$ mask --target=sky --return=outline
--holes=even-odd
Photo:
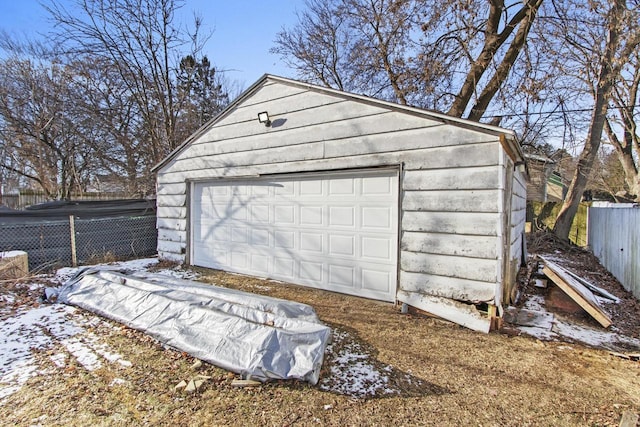
[[[289,77],[294,77],[293,72],[282,63],[277,55],[268,53],[273,46],[276,35],[284,26],[290,27],[296,23],[296,10],[302,10],[304,4],[302,0],[271,0],[267,1],[245,0],[185,0],[184,5],[178,12],[178,19],[186,23],[191,23],[194,12],[202,17],[205,31],[214,31],[203,51],[218,69],[226,70],[227,77],[243,88],[247,88],[266,73]],[[51,27],[45,10],[41,5],[39,0],[0,0],[0,28],[14,34],[24,35],[30,38],[37,38],[39,33],[44,33]],[[72,0],[59,0],[64,4],[70,4]]]

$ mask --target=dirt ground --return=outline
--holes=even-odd
[[[16,392],[0,400],[0,425],[7,425],[279,425],[467,425],[490,426],[606,425],[617,426],[624,412],[640,413],[640,362],[615,356],[608,351],[565,342],[545,342],[528,336],[502,332],[478,333],[438,319],[401,313],[400,308],[391,304],[206,269],[197,269],[201,280],[214,284],[306,303],[314,307],[321,319],[335,330],[334,335],[344,337],[334,342],[331,352],[338,354],[340,346],[354,348],[369,355],[372,364],[387,374],[389,388],[377,388],[374,395],[340,392],[340,384],[330,384],[345,378],[331,373],[337,358],[327,355],[319,384],[315,386],[295,381],[272,382],[255,387],[237,388],[231,385],[235,375],[208,364],[195,369],[193,357],[164,347],[144,334],[106,320],[92,323],[90,332],[129,361],[129,365],[107,364],[91,372],[73,361],[60,368],[49,357],[59,349],[41,350],[37,356],[42,374],[33,376]],[[557,247],[541,238],[530,243],[530,248],[563,256],[576,263],[570,266],[622,299],[612,316],[619,330],[637,338],[640,332],[640,314],[637,301],[631,297],[585,253],[568,248]],[[1,292],[13,292],[17,297],[5,300],[4,321],[14,308],[37,305],[42,289],[4,283]],[[185,394],[174,391],[175,384],[196,375],[210,376],[198,393]],[[80,316],[93,316],[81,311]]]

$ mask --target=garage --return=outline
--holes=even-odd
[[[332,172],[322,174],[306,174],[247,180],[228,180],[194,183],[192,194],[192,263],[196,265],[281,280],[322,289],[387,301],[395,301],[397,274],[397,245],[398,175],[397,170]]]
[[[491,125],[452,117],[433,111],[398,104],[266,74],[156,166],[158,253],[161,259],[233,272],[414,307],[475,330],[488,332],[492,320],[501,315],[503,305],[511,301],[522,256],[526,201],[526,172],[523,153],[512,131]]]

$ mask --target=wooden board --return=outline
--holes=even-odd
[[[592,292],[575,279],[570,275],[566,273],[564,269],[558,265],[542,257],[540,257],[544,263],[543,273],[550,279],[564,292],[570,297],[605,328],[609,327],[612,323],[611,319],[605,311],[601,308]]]
[[[29,274],[28,261],[28,254],[24,251],[15,251],[1,252],[0,250],[0,280],[10,280],[22,278]]]
[[[620,302],[619,298],[605,290],[599,287],[592,284],[584,279],[569,271],[566,272],[573,277],[585,286],[592,292],[610,300],[616,303]]]
[[[458,324],[476,331],[488,333],[490,329],[491,321],[487,316],[483,316],[473,305],[464,304],[450,299],[435,297],[412,292],[407,292],[400,290],[397,295],[399,301],[408,305],[419,309],[441,318]]]

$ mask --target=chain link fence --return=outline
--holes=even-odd
[[[0,224],[0,251],[22,250],[28,253],[29,263],[29,270],[33,272],[49,270],[57,267],[133,258],[155,255],[157,251],[156,215],[146,215],[144,216],[117,217],[82,219],[72,216],[65,220],[48,220],[19,224]]]

